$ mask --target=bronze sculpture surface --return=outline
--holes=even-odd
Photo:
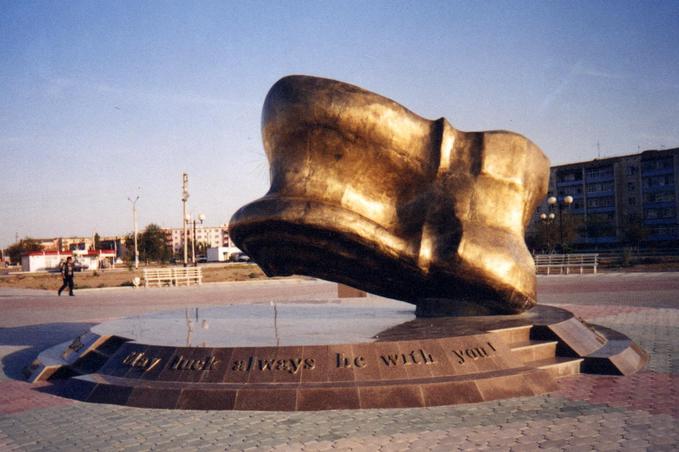
[[[389,99],[342,82],[307,76],[288,76],[277,82],[267,94],[262,115],[263,143],[270,165],[271,188],[265,196],[241,208],[230,220],[230,234],[236,244],[257,262],[268,275],[304,274],[347,284],[370,292],[416,304],[419,316],[509,314],[519,313],[536,305],[536,283],[534,262],[524,242],[524,229],[547,189],[550,162],[537,146],[519,134],[505,131],[465,132],[455,129],[446,119],[426,120]]]

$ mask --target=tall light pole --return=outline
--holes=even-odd
[[[183,238],[184,236],[183,263],[185,268],[188,264],[188,226],[187,228],[188,219],[187,204],[189,196],[188,187],[188,174],[183,172],[182,179],[183,177],[182,192],[183,214]]]
[[[135,269],[138,269],[139,263],[138,242],[137,235],[138,237],[137,214],[136,203],[140,198],[139,194],[133,201],[129,196],[128,199],[132,204],[133,208],[133,214],[134,236],[134,242],[135,264]]]
[[[573,197],[569,195],[559,198],[553,196],[548,198],[547,202],[550,208],[550,210],[556,207],[558,208],[559,220],[560,242],[561,250],[562,254],[564,249],[563,226],[563,209],[569,207],[574,201]]]

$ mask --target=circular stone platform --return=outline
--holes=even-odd
[[[415,318],[413,306],[399,302],[358,299],[354,301],[236,305],[178,310],[104,322],[72,342],[44,351],[29,369],[31,380],[66,380],[48,389],[61,395],[87,401],[145,407],[198,409],[315,410],[325,409],[432,406],[539,394],[556,389],[555,378],[586,371],[626,374],[644,366],[647,355],[624,336],[602,328],[603,334],[573,317],[569,311],[542,305],[520,315],[480,317]]]

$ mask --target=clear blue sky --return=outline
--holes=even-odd
[[[524,134],[538,144],[555,164],[596,158],[598,140],[602,156],[627,154],[646,149],[679,146],[679,1],[567,1],[410,2],[294,1],[176,1],[0,1],[0,247],[11,244],[15,237],[128,233],[132,229],[131,208],[126,197],[139,195],[139,223],[178,227],[181,223],[181,172],[190,173],[190,211],[206,213],[208,225],[224,224],[238,207],[264,194],[268,187],[268,166],[260,143],[260,108],[270,86],[284,75],[300,73],[344,80],[384,95],[429,118],[445,117],[461,130],[509,129]]]

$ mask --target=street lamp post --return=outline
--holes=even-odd
[[[200,213],[197,218],[193,218],[192,220],[190,215],[187,215],[186,220],[188,223],[193,222],[193,228],[192,251],[192,262],[194,266],[197,266],[196,253],[196,242],[197,238],[196,229],[196,222],[200,220],[201,226],[206,218],[204,214]]]
[[[551,246],[549,231],[549,226],[553,221],[556,215],[552,212],[548,213],[550,214],[544,213],[540,213],[540,219],[544,226],[544,231],[547,251],[549,254]]]
[[[189,198],[188,185],[188,174],[184,172],[182,176],[183,180],[182,198],[183,212],[183,266],[186,267],[188,263],[188,225],[188,221],[189,215],[187,211],[187,203]]]
[[[138,269],[139,265],[138,241],[137,236],[138,236],[137,215],[136,204],[140,197],[139,194],[133,201],[129,196],[128,199],[132,204],[133,208],[134,238],[134,242],[135,264],[135,269]]]
[[[562,253],[564,249],[563,224],[563,210],[570,207],[574,200],[572,196],[569,195],[559,198],[553,196],[548,198],[547,200],[550,210],[553,210],[556,206],[558,210],[559,222],[560,244]],[[553,215],[553,212],[550,212],[550,215]]]

